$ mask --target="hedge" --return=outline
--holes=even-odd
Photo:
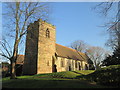
[[[120,87],[120,65],[113,65],[106,67],[99,70],[97,70],[94,72],[86,76],[87,79],[93,81],[94,81],[100,84],[105,85],[110,85]]]

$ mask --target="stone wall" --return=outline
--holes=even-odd
[[[70,71],[81,70],[85,70],[86,68],[85,69],[85,64],[89,65],[86,63],[88,62],[76,60],[64,58],[62,57],[57,57],[56,61],[55,62],[55,63],[57,67],[57,72],[66,71]],[[63,62],[63,66],[62,64]]]
[[[27,29],[29,29],[27,31],[26,42],[25,57],[23,67],[23,74],[36,74],[37,72],[37,60],[38,46],[38,35],[39,23],[40,22],[36,21],[35,22],[30,24]]]
[[[23,74],[32,74],[47,73],[51,73],[53,68],[54,63],[53,58],[55,54],[55,49],[56,35],[55,26],[52,25],[46,22],[41,20],[40,18],[38,21],[36,21],[28,26],[28,30],[26,40],[26,46],[25,55],[25,59],[23,67]],[[49,31],[49,37],[46,37],[46,32],[47,28]]]
[[[53,66],[54,64],[54,59],[53,61],[55,53],[56,51],[55,52],[56,48],[55,50],[56,37],[56,33],[55,26],[52,25],[43,21],[40,21],[39,24],[40,25],[39,29],[39,33],[38,46],[38,57],[37,61],[38,59],[37,64],[37,74],[42,73],[52,73]],[[46,35],[46,31],[47,29],[49,30],[49,34],[50,34],[48,38]]]

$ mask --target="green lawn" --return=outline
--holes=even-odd
[[[2,79],[2,87],[5,88],[109,88],[106,86],[97,85],[95,82],[91,82],[81,77],[80,79],[80,76],[84,76],[94,72],[93,70],[87,70],[85,71],[75,71],[59,72],[55,73],[41,74],[30,76],[22,76],[16,77],[19,79],[12,80],[11,81],[9,77],[5,78]],[[75,78],[77,77],[79,76],[79,78]]]

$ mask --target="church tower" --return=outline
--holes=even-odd
[[[55,48],[56,38],[56,31],[55,26],[52,25],[46,22],[41,20],[40,18],[38,21],[36,21],[28,26],[27,36],[26,37],[26,41],[25,58],[23,68],[23,74],[32,74],[47,73],[51,73],[53,72],[54,64],[54,58],[56,50]]]

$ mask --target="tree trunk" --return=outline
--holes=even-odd
[[[16,67],[15,69],[17,57],[18,51],[18,45],[19,41],[18,43],[17,39],[14,45],[14,49],[13,56],[11,59],[11,79],[16,79]]]
[[[97,69],[97,64],[96,60],[94,60],[94,65],[96,71]]]
[[[11,60],[11,72],[10,70],[11,74],[11,79],[15,79],[16,77],[16,72],[15,74],[16,70],[15,72],[16,59],[17,61],[18,48],[19,41],[20,41],[18,37],[19,37],[19,33],[18,35],[19,31],[19,13],[18,15],[19,11],[20,2],[16,2],[16,33],[14,46],[13,53]]]
[[[15,67],[16,65],[14,58],[11,60],[10,68],[10,72],[11,76],[10,79],[16,79]]]

